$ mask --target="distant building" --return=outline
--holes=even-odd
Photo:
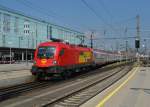
[[[33,58],[33,54],[34,50],[39,43],[50,40],[51,38],[55,38],[59,39],[68,40],[70,43],[75,44],[80,44],[81,40],[80,42],[79,35],[83,36],[83,33],[64,27],[57,25],[38,19],[32,18],[34,17],[27,16],[19,12],[17,12],[15,11],[2,6],[0,6],[0,60],[4,60],[6,59],[5,56],[9,56],[10,52],[10,48],[11,48],[12,54],[12,59],[15,60],[26,60],[26,53],[27,51],[28,60],[32,60]]]

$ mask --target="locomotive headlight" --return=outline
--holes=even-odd
[[[57,61],[55,60],[54,59],[53,64],[57,64]]]

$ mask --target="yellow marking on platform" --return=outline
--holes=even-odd
[[[130,80],[136,73],[137,72],[139,67],[138,67],[134,70],[135,69],[131,69],[135,71],[121,84],[113,91],[109,94],[103,99],[102,98],[102,102],[101,100],[98,105],[95,107],[104,107],[104,104],[116,93]]]

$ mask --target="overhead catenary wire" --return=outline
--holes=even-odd
[[[39,12],[47,18],[49,19],[50,17],[54,19],[56,19],[56,21],[60,23],[60,22],[64,24],[66,26],[68,26],[72,28],[72,25],[74,28],[79,29],[80,29],[80,28],[76,26],[73,26],[74,25],[69,23],[64,23],[64,19],[63,21],[59,21],[63,19],[61,18],[64,18],[64,16],[61,16],[57,14],[51,10],[45,9],[42,7],[38,5],[31,2],[32,1],[24,0],[14,0],[17,2],[29,8],[35,10],[33,11]]]
[[[82,3],[95,14],[95,16],[101,20],[103,24],[105,24],[113,30],[115,30],[115,28],[110,24],[105,21],[103,17],[96,12],[94,8],[89,5],[85,0],[81,0]]]
[[[26,7],[27,7],[33,10],[33,11],[37,11],[43,15],[44,15],[45,18],[49,18],[50,17],[53,18],[54,18],[54,16],[46,13],[42,11],[40,10],[42,9],[37,9],[33,8],[33,6],[32,5],[27,3],[23,0],[14,0],[17,2],[25,6]],[[42,17],[43,17],[43,16],[42,15]],[[49,17],[48,17],[48,16],[49,16]]]
[[[97,13],[94,8],[91,7],[90,4],[88,4],[85,0],[81,0],[86,6],[87,7],[99,18],[102,22],[108,26],[114,31],[116,32],[117,30],[117,32],[122,30],[119,30],[120,28],[121,27],[117,28],[113,26],[112,25],[112,24],[107,23],[102,16]],[[97,0],[98,2],[105,10],[110,17],[114,17],[112,15],[106,7],[104,3],[103,4],[102,0]],[[119,24],[117,23],[122,23],[123,22],[124,23],[132,20],[136,18],[134,17],[129,18],[118,22],[116,22],[115,21],[115,26],[116,24],[116,23]],[[123,29],[124,29],[124,28],[123,27]]]
[[[111,18],[113,18],[114,17],[108,9],[104,3],[103,0],[97,0],[100,5],[102,6],[105,11],[110,17]]]
[[[92,39],[95,40],[102,40],[103,39],[107,40],[120,39],[124,39],[122,40],[127,39],[135,39],[136,37],[137,36],[132,36],[130,37],[107,37],[109,38],[105,37],[95,38]]]
[[[111,18],[113,18],[113,16],[109,10],[106,6],[103,0],[97,0],[100,5],[102,6],[105,11],[110,17]],[[132,20],[135,20],[136,19],[135,15],[134,17],[129,17],[131,18],[124,19],[120,21],[114,22],[115,26],[117,23],[117,25],[121,23],[121,24],[124,23],[128,22]]]
[[[125,23],[135,20],[137,18],[134,16],[132,17],[131,17],[124,19],[121,20],[114,23],[118,25],[119,24]]]
[[[57,14],[51,10],[47,10],[38,5],[34,3],[34,5],[31,1],[25,0],[22,1],[30,6],[32,5],[32,9],[34,6],[34,10],[36,7],[36,9],[41,11],[45,13],[47,15],[53,17],[59,17],[58,14]],[[20,1],[21,0],[19,0],[19,1]],[[61,15],[61,17],[62,17],[62,16]]]

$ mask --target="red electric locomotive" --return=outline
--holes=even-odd
[[[93,57],[93,53],[91,48],[83,47],[75,45],[67,44],[69,43],[57,42],[44,42],[39,45],[35,52],[34,63],[31,70],[32,74],[36,76],[37,78],[46,79],[50,79],[51,77],[62,76],[60,77],[65,77],[69,76],[72,72],[75,72],[83,68],[89,67],[93,65],[94,62]]]

